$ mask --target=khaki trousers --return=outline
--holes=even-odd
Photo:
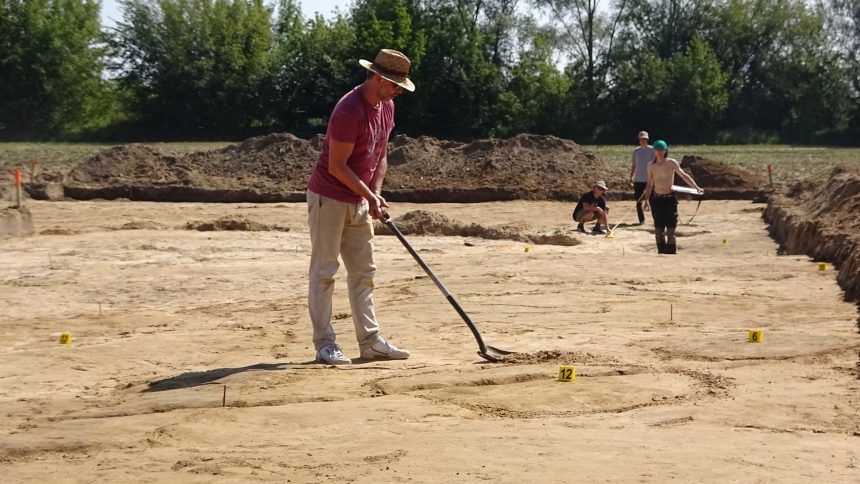
[[[317,351],[328,344],[335,343],[336,337],[332,324],[332,300],[336,273],[339,268],[338,255],[342,258],[347,271],[347,286],[355,331],[360,350],[371,346],[380,332],[373,303],[373,278],[377,269],[373,257],[373,226],[367,203],[357,204],[345,203],[307,191],[308,217],[312,247],[309,274],[308,306],[313,329],[313,341]]]

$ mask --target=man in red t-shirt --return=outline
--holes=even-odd
[[[387,168],[387,140],[394,126],[394,98],[405,90],[414,91],[415,85],[407,78],[411,62],[406,56],[396,50],[382,49],[372,63],[363,59],[358,62],[369,71],[366,80],[341,98],[331,114],[320,156],[308,183],[307,199],[312,250],[309,272],[309,292],[308,303],[317,361],[329,364],[351,364],[339,346],[331,321],[334,277],[339,267],[338,256],[342,258],[347,271],[348,292],[356,335],[362,358],[406,359],[411,353],[396,347],[380,335],[373,302],[373,279],[376,269],[373,257],[373,238],[372,219],[380,218],[388,205],[380,193]]]

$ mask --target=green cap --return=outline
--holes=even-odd
[[[668,145],[665,141],[661,140],[657,140],[653,145],[653,148],[656,149],[664,150],[668,150]]]

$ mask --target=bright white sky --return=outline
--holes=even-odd
[[[300,3],[302,7],[304,18],[312,18],[316,12],[321,13],[324,17],[329,18],[333,17],[332,13],[338,7],[342,13],[346,11],[352,3],[352,0],[301,0]],[[102,9],[101,11],[102,25],[107,26],[113,26],[118,21],[122,19],[122,14],[118,0],[102,0]],[[275,0],[270,0],[270,4],[276,4]]]

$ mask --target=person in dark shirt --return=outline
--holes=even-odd
[[[591,191],[584,193],[578,202],[573,212],[573,219],[578,223],[577,230],[586,234],[584,223],[596,220],[598,222],[592,230],[592,234],[607,234],[610,232],[607,219],[608,209],[606,205],[606,201],[602,195],[609,189],[604,181],[600,180],[594,184]]]

